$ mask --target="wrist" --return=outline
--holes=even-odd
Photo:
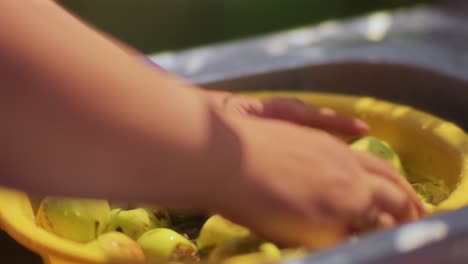
[[[203,207],[218,211],[222,209],[236,197],[231,197],[230,193],[234,193],[238,188],[243,168],[243,145],[240,134],[241,133],[238,126],[237,117],[222,113],[214,107],[212,110],[212,126],[210,142],[207,144],[202,165],[201,179],[194,183],[199,191],[198,198]]]
[[[196,89],[190,89],[200,100],[205,113],[201,119],[195,115],[191,117],[200,120],[189,126],[186,121],[181,123],[181,128],[186,127],[178,141],[181,142],[172,159],[162,158],[168,162],[165,170],[155,172],[161,176],[152,179],[150,185],[158,186],[158,190],[144,190],[147,194],[153,195],[152,200],[160,200],[172,206],[181,206],[202,209],[218,209],[224,202],[224,191],[229,188],[233,180],[239,177],[240,162],[242,152],[236,122],[228,115],[219,110],[209,102],[204,91]],[[156,146],[155,152],[161,152],[160,146]],[[172,151],[165,151],[166,156]],[[171,148],[175,147],[171,143]],[[192,129],[187,130],[190,126]]]
[[[220,140],[216,142],[211,150],[211,154],[214,158],[212,164],[215,164],[215,169],[209,173],[213,180],[212,189],[206,192],[216,199],[208,201],[207,206],[219,213],[229,215],[244,207],[248,201],[247,197],[251,197],[253,179],[251,177],[252,172],[253,150],[252,140],[258,140],[255,134],[255,129],[249,129],[263,123],[263,121],[236,114],[227,113],[221,115],[226,130],[218,137],[226,140]]]
[[[209,90],[203,89],[203,93],[207,101],[210,106],[216,109],[223,109],[223,108],[228,100],[234,96],[234,94],[230,92],[213,90]]]

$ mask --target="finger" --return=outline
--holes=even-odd
[[[374,203],[383,212],[390,214],[397,222],[402,223],[409,221],[417,220],[419,218],[416,209],[411,202],[407,194],[399,188],[394,184],[390,182],[383,178],[374,175],[372,178],[373,193]]]
[[[400,175],[393,166],[384,160],[373,154],[359,151],[355,151],[357,158],[367,171],[373,174],[382,176],[394,183],[404,190],[406,192],[417,209],[418,215],[420,216],[424,215],[427,211],[423,203],[414,189],[404,176]]]
[[[382,176],[386,178],[401,187],[408,194],[418,210],[419,215],[424,215],[426,210],[423,203],[414,189],[404,176],[400,175],[393,166],[384,160],[383,160],[377,156],[370,153],[355,151],[356,155],[361,163],[366,169],[368,171],[374,174]]]
[[[329,131],[329,133],[341,140],[345,142],[347,144],[351,144],[355,141],[363,137],[361,136],[363,135],[352,135],[340,132],[333,131]]]
[[[363,135],[369,132],[370,128],[364,121],[357,119],[345,117],[337,114],[334,110],[327,108],[323,108],[319,109],[315,109],[315,113],[312,113],[313,109],[311,112],[306,118],[308,118],[308,124],[315,127],[336,132],[350,135],[357,136]]]
[[[380,213],[380,209],[373,204],[369,204],[369,206],[362,211],[352,217],[350,221],[350,229],[351,233],[355,234],[377,229],[378,225],[379,217]]]
[[[395,226],[396,222],[395,218],[390,214],[385,212],[382,212],[374,206],[375,211],[368,214],[367,212],[363,213],[366,215],[362,219],[359,226],[355,226],[350,229],[350,234],[360,234],[362,235],[370,232],[387,229]]]
[[[396,225],[396,221],[392,215],[385,212],[381,212],[379,215],[378,224],[378,229],[387,229],[395,226]]]
[[[228,112],[233,113],[244,114],[253,116],[264,117],[264,112],[265,112],[263,103],[260,99],[246,97],[237,95],[227,94],[218,94],[217,103],[224,110]]]
[[[353,135],[365,135],[369,130],[369,126],[363,121],[338,115],[332,110],[327,108],[317,109],[295,98],[273,98],[263,102],[264,106],[261,113],[266,117],[284,120],[307,126],[311,126],[331,131]]]

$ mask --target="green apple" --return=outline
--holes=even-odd
[[[189,260],[193,260],[197,259],[197,249],[195,245],[183,236],[173,230],[165,228],[156,228],[145,233],[137,240],[138,244],[142,247],[148,259],[153,260],[171,260],[176,261]]]
[[[36,217],[36,223],[41,227],[61,237],[75,241],[85,243],[95,239],[106,230],[110,216],[110,208],[108,202],[104,200],[71,199],[67,198],[46,197],[41,202]]]
[[[135,261],[141,261],[145,259],[145,256],[142,248],[138,243],[128,236],[119,232],[114,231],[100,235],[97,239],[86,244],[86,248],[93,250],[99,250],[104,251],[107,256],[111,259],[123,259]]]
[[[155,220],[154,220],[156,227],[168,227],[172,225],[171,217],[169,213],[168,209],[165,208],[160,206],[154,205],[142,205],[138,207],[144,209],[149,212],[154,216]]]
[[[371,136],[367,136],[360,139],[352,143],[350,147],[355,150],[360,151],[368,152],[374,154],[383,159],[387,161],[396,169],[403,175],[405,175],[404,169],[400,159],[395,150],[386,142],[380,139]]]
[[[217,246],[228,240],[235,238],[245,237],[250,235],[250,230],[242,226],[236,224],[226,219],[219,215],[213,215],[206,221],[201,230],[199,236],[196,241],[197,246],[201,250],[208,248]]]
[[[246,236],[242,237],[234,237],[225,241],[218,245],[213,248],[209,255],[209,261],[215,263],[219,263],[224,259],[238,255],[252,253],[258,251],[261,244],[261,240],[253,236]]]
[[[269,258],[270,259],[280,259],[282,255],[280,249],[274,244],[270,242],[263,242],[259,247],[259,251]]]
[[[111,212],[111,219],[107,229],[109,232],[114,230],[122,232],[134,239],[138,239],[142,234],[152,229],[159,227],[167,227],[169,224],[169,217],[167,213],[163,209],[159,209],[154,211],[150,211],[150,209],[142,208],[139,208],[130,210],[113,209]]]
[[[109,203],[111,210],[114,209],[119,209],[126,210],[133,209],[130,204],[130,203],[123,202],[109,201]]]

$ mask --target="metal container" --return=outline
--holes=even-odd
[[[208,88],[231,90],[307,90],[333,92],[372,96],[391,101],[411,105],[455,122],[463,128],[468,129],[468,115],[465,105],[468,101],[468,18],[452,15],[443,10],[436,9],[419,8],[392,13],[380,12],[342,24],[331,21],[315,27],[291,31],[265,37],[215,46],[204,47],[179,53],[156,54],[152,59],[167,69],[193,82]]]
[[[179,53],[157,54],[151,58],[163,67],[207,88],[239,91],[266,90],[311,90],[371,96],[416,107],[457,123],[461,127],[468,130],[468,19],[461,13],[455,13],[442,9],[419,8],[388,13],[379,12],[344,23],[330,21],[316,26],[238,42],[200,48]],[[360,242],[346,244],[327,251],[288,263],[468,263],[468,209],[462,209],[364,238]]]

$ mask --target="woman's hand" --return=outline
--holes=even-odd
[[[336,132],[354,136],[362,136],[369,131],[368,125],[360,120],[340,116],[331,110],[314,108],[295,98],[274,98],[263,100],[217,91],[206,91],[211,104],[226,113],[240,115],[237,125],[241,131],[248,131],[247,144],[246,157],[248,171],[238,183],[247,185],[230,189],[244,191],[228,197],[235,209],[227,210],[228,215],[274,239],[317,247],[338,241],[355,232],[363,232],[387,227],[419,218],[424,212],[424,207],[409,183],[386,162],[372,155],[352,151],[338,139],[318,130],[307,129],[300,126],[319,128],[331,132]],[[251,119],[247,117],[265,118],[265,120]]]
[[[233,115],[230,120],[240,136],[243,157],[240,176],[222,178],[219,190],[222,194],[217,198],[220,213],[271,239],[293,245],[306,245],[312,248],[318,248],[333,245],[353,232],[377,229],[417,219],[422,213],[423,208],[415,193],[399,174],[383,161],[372,156],[359,154],[350,150],[346,144],[334,137],[321,131],[292,124],[287,122]]]

